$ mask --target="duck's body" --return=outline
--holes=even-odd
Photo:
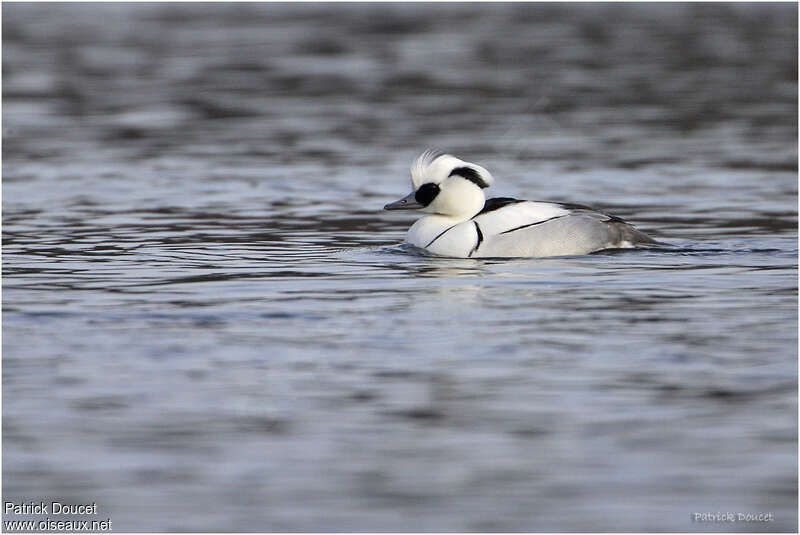
[[[453,257],[539,257],[586,254],[608,248],[627,248],[642,244],[654,244],[653,240],[616,217],[607,215],[582,206],[551,202],[527,201],[505,198],[488,199],[483,210],[466,221],[460,221],[456,218],[439,215],[426,216],[415,222],[407,233],[406,242],[438,255]]]
[[[517,200],[509,198],[496,198],[485,200],[482,190],[493,182],[493,177],[483,168],[442,153],[427,151],[412,164],[412,184],[414,192],[402,200],[386,205],[386,209],[419,209],[432,213],[415,222],[407,233],[406,242],[438,255],[452,257],[539,257],[586,254],[607,248],[628,248],[657,242],[617,217],[602,213],[585,206],[565,203]]]

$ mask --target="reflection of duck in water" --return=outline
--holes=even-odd
[[[439,255],[451,257],[538,257],[585,254],[608,248],[630,248],[639,245],[653,245],[658,243],[619,218],[599,212],[582,205],[553,202],[527,201],[501,197],[486,200],[482,190],[490,186],[494,179],[485,168],[459,159],[451,155],[429,150],[420,155],[411,166],[412,193],[400,200],[386,205],[385,210],[402,210],[419,209],[430,214],[416,221],[407,232],[406,242]]]

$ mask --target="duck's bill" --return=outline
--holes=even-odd
[[[424,207],[424,206],[416,201],[415,196],[415,192],[411,192],[410,194],[403,198],[397,201],[388,204],[384,206],[384,210],[407,210],[420,209]]]

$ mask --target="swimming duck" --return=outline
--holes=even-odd
[[[486,199],[483,190],[493,184],[494,180],[488,169],[439,151],[429,150],[422,153],[411,165],[412,192],[404,198],[386,205],[385,210],[420,210],[428,214],[415,222],[407,232],[406,242],[440,256],[464,258],[493,257],[541,257],[585,254],[609,248],[628,248],[659,243],[619,218],[600,212],[586,206],[567,203],[519,200],[505,197]]]

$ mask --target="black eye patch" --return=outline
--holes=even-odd
[[[473,168],[469,167],[459,167],[453,169],[449,175],[450,176],[457,175],[462,177],[472,182],[481,188],[487,188],[488,184],[483,180],[478,171]]]
[[[438,194],[440,191],[438,184],[430,183],[426,183],[421,186],[415,193],[415,200],[422,205],[426,206],[430,204]]]

